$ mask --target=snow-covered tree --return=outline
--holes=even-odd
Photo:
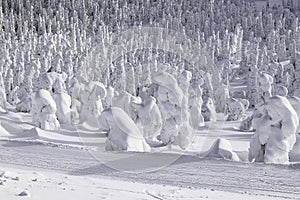
[[[57,130],[61,127],[57,119],[56,113],[57,109],[55,102],[52,97],[49,91],[42,89],[40,89],[32,94],[31,98],[32,100],[32,104],[31,113],[33,118],[33,122],[36,126],[46,130]]]
[[[139,152],[150,152],[150,146],[146,142],[142,134],[133,121],[124,111],[125,110],[115,107],[111,107],[111,108],[104,110],[101,114],[98,119],[99,127],[100,125],[100,130],[109,133],[105,143],[105,149],[108,151],[119,151],[121,150]]]
[[[289,153],[293,148],[296,141],[296,132],[299,125],[299,120],[298,116],[296,112],[289,102],[285,97],[275,96],[270,98],[266,104],[261,107],[261,111],[259,115],[253,118],[252,124],[256,131],[250,142],[249,157],[249,161],[264,161],[265,163],[284,164],[289,164]]]

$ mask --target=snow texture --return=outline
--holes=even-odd
[[[216,158],[221,158],[223,159],[235,161],[239,161],[239,158],[235,152],[233,152],[232,146],[230,142],[228,140],[221,138],[220,138],[215,141],[207,152],[203,153],[203,157]]]
[[[104,110],[101,114],[98,119],[99,126],[101,131],[104,131],[108,133],[108,136],[106,141],[105,148],[108,151],[120,151],[125,150],[123,151],[146,152],[150,152],[150,146],[146,142],[142,134],[133,121],[125,112],[125,111],[117,107],[111,107],[111,108]]]
[[[264,161],[265,163],[284,164],[289,164],[289,153],[293,148],[296,141],[296,132],[299,125],[299,119],[297,114],[289,102],[285,97],[275,96],[269,99],[267,103],[263,107],[259,115],[254,117],[252,123],[253,127],[256,131],[250,142],[249,157],[249,161]]]
[[[33,119],[33,123],[38,127],[48,130],[57,130],[61,127],[57,119],[56,113],[57,109],[56,104],[49,91],[42,89],[41,89],[36,92],[33,93],[31,98],[32,100],[32,107],[31,112]]]

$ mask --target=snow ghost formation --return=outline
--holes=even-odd
[[[226,104],[226,108],[225,113],[227,116],[227,121],[237,121],[241,119],[242,119],[243,115],[244,115],[246,110],[248,109],[249,103],[246,99],[239,99],[231,98],[227,100]]]
[[[299,119],[297,114],[287,99],[287,98],[279,96],[274,96],[269,99],[266,104],[261,107],[261,111],[258,115],[253,118],[252,125],[256,130],[255,134],[252,138],[250,143],[249,154],[249,161],[262,161],[266,163],[283,164],[289,164],[289,154],[293,147],[296,141],[296,134],[299,124]]]
[[[175,78],[170,74],[166,72],[160,72],[153,77],[153,83],[157,85],[157,89],[155,92],[154,96],[157,100],[158,105],[160,109],[164,123],[159,138],[164,144],[168,144],[173,142],[178,135],[178,130],[181,123],[181,109],[183,98],[183,92],[179,87]]]
[[[139,102],[132,101],[131,104],[137,111],[137,119],[136,123],[140,129],[147,141],[148,140],[154,140],[159,134],[163,123],[161,113],[154,97],[150,96],[145,92],[147,91],[142,91],[140,95],[142,100],[143,101]]]
[[[203,81],[202,79],[198,81],[200,82],[195,82],[190,85],[188,90],[188,94],[189,100],[188,98],[188,103],[190,118],[190,125],[195,129],[197,129],[204,125],[204,119],[201,112],[201,108],[203,103],[202,96],[203,91],[202,90],[201,86],[203,85]]]
[[[42,89],[40,89],[32,94],[31,98],[32,100],[32,104],[31,113],[33,118],[33,122],[37,125],[36,126],[46,130],[57,130],[61,127],[57,119],[56,113],[57,109],[56,104],[51,95],[49,91]]]
[[[272,87],[273,79],[270,75],[266,73],[262,73],[258,78],[258,84],[259,96],[260,94],[258,101],[257,99],[256,105],[259,106],[267,101],[272,95]]]
[[[112,107],[103,111],[98,118],[98,122],[100,127],[100,131],[108,132],[108,135],[105,144],[105,149],[108,151],[119,151],[126,150],[124,151],[145,152],[149,152],[150,148],[142,134],[133,121],[123,109],[116,107]]]
[[[204,118],[204,121],[216,121],[216,112],[214,103],[212,95],[213,93],[212,77],[211,74],[207,73],[206,74],[204,78],[205,78],[205,83],[203,89],[203,102],[201,110],[202,114]]]
[[[152,82],[157,86],[153,96],[157,99],[157,103],[162,116],[163,123],[160,134],[157,138],[165,144],[172,144],[179,145],[183,149],[187,148],[187,147],[191,141],[193,135],[193,131],[190,126],[189,121],[188,104],[188,100],[185,96],[180,86],[185,89],[186,93],[188,91],[189,83],[191,79],[191,73],[186,71],[181,74],[181,78],[178,84],[174,76],[167,72],[163,71],[159,72],[153,77]]]
[[[204,121],[215,121],[217,120],[217,116],[216,116],[217,114],[215,110],[215,108],[213,100],[209,97],[206,99],[206,103],[204,103],[202,107],[202,111],[201,111],[204,118]]]

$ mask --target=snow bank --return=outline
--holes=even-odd
[[[100,130],[108,132],[108,136],[105,145],[105,149],[108,151],[118,151],[122,150],[129,151],[144,152],[148,152],[151,150],[149,145],[146,142],[142,134],[137,127],[131,118],[126,114],[124,110],[116,107],[111,107],[111,108],[104,110],[101,114],[98,119]]]
[[[230,142],[228,140],[221,138],[219,138],[214,142],[208,151],[203,154],[204,157],[215,158],[220,158],[228,160],[237,161],[239,161],[239,158],[235,152],[233,152],[232,146]]]

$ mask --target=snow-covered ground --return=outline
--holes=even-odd
[[[104,0],[74,1],[66,0],[36,1],[2,0],[0,7],[0,199],[120,199],[300,199],[300,71],[300,14],[297,1],[266,1],[198,0],[160,1]]]
[[[238,131],[239,122],[228,122],[220,121],[207,123],[205,127],[197,132],[190,148],[185,151],[174,148],[170,149],[166,147],[156,148],[153,153],[108,152],[104,151],[105,136],[85,125],[75,128],[64,128],[59,131],[46,131],[32,127],[29,114],[22,114],[10,112],[1,114],[1,125],[6,131],[1,131],[0,154],[0,183],[0,196],[6,199],[20,199],[19,193],[28,194],[30,199],[118,199],[122,198],[127,199],[231,199],[300,199],[300,184],[298,179],[300,175],[299,164],[293,163],[288,166],[272,165],[267,165],[260,163],[246,163],[248,145],[253,132],[242,132]],[[206,152],[217,138],[227,139],[231,144],[233,150],[243,162],[236,162],[213,158],[203,158]]]
[[[111,180],[107,178],[97,178],[86,176],[74,176],[45,171],[36,171],[20,169],[3,168],[1,172],[1,183],[0,196],[5,198],[5,200],[21,199],[22,197],[26,199],[34,199],[38,200],[42,198],[46,200],[59,199],[107,199],[111,200],[118,199],[157,199],[174,199],[178,200],[182,199],[203,199],[222,200],[228,197],[232,200],[238,200],[243,199],[252,200],[261,200],[286,199],[280,197],[254,194],[245,192],[246,193],[235,193],[204,188],[182,187],[159,184],[150,184],[133,182],[129,181]]]

